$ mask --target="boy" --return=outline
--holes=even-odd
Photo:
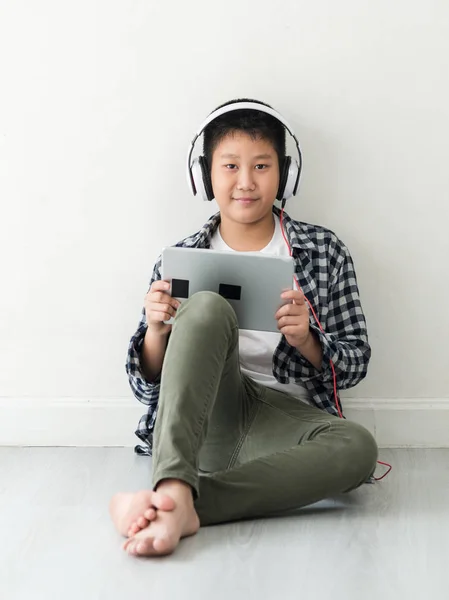
[[[300,287],[284,294],[291,301],[276,312],[279,333],[240,330],[233,308],[222,296],[211,292],[196,293],[180,305],[167,292],[170,285],[160,280],[160,257],[157,261],[137,332],[130,340],[127,368],[130,384],[136,397],[149,407],[136,432],[145,445],[136,447],[136,452],[153,456],[153,488],[133,494],[116,494],[110,502],[110,513],[117,530],[128,538],[123,547],[129,554],[150,556],[172,553],[182,537],[195,534],[202,525],[281,513],[360,486],[373,475],[378,453],[376,442],[366,428],[336,416],[341,412],[333,386],[347,390],[365,377],[371,353],[351,255],[343,244],[329,229],[296,221],[273,205],[276,199],[285,199],[290,160],[285,155],[285,128],[281,121],[267,111],[265,103],[244,99],[225,103],[226,112],[211,118],[204,130],[204,158],[200,162],[207,199],[215,198],[220,210],[198,232],[176,245],[240,252],[256,251],[289,256],[291,250]],[[254,102],[251,108],[233,108],[233,103]],[[173,325],[163,323],[176,315]],[[322,331],[313,314],[321,321]]]

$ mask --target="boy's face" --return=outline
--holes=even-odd
[[[223,138],[214,151],[212,156],[211,177],[214,194],[222,216],[242,224],[249,224],[258,222],[271,212],[279,186],[279,168],[277,154],[271,142],[261,139],[253,139],[246,133],[238,131]],[[244,202],[243,198],[252,200]]]

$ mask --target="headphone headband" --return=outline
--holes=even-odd
[[[192,173],[192,167],[191,158],[197,138],[201,135],[208,124],[220,116],[226,113],[244,109],[255,110],[269,114],[279,121],[287,130],[294,139],[299,158],[299,171],[301,170],[302,160],[301,152],[298,140],[291,127],[287,121],[275,110],[262,104],[254,102],[237,102],[220,108],[212,112],[201,125],[191,142],[188,149],[187,164],[187,176],[188,184],[193,194],[195,194],[195,186]],[[299,182],[299,176],[293,193],[296,193],[297,185]]]
[[[283,124],[292,136],[294,137],[292,129],[286,120],[275,110],[262,104],[251,102],[240,102],[227,105],[212,112],[205,120],[196,134],[195,139],[199,137],[208,124],[220,116],[229,112],[245,109],[256,110],[269,114],[274,117]]]

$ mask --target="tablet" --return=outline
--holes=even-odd
[[[200,248],[171,247],[162,248],[161,279],[170,282],[170,294],[181,303],[200,291],[213,291],[224,297],[235,310],[240,329],[274,332],[279,332],[275,315],[281,306],[292,301],[280,298],[282,292],[293,289],[294,261],[293,257],[284,257],[255,252],[241,253]],[[164,323],[173,323],[173,317]]]

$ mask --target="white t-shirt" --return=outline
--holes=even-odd
[[[272,372],[272,360],[274,352],[282,336],[281,333],[239,329],[239,354],[241,371],[260,384],[286,392],[309,404],[312,404],[308,390],[302,385],[295,382],[284,384],[278,382]],[[290,256],[289,251],[282,234],[279,216],[273,214],[275,221],[275,229],[273,237],[267,246],[259,251],[263,253],[280,256]],[[221,235],[218,227],[211,239],[211,249],[236,252],[225,243]]]

